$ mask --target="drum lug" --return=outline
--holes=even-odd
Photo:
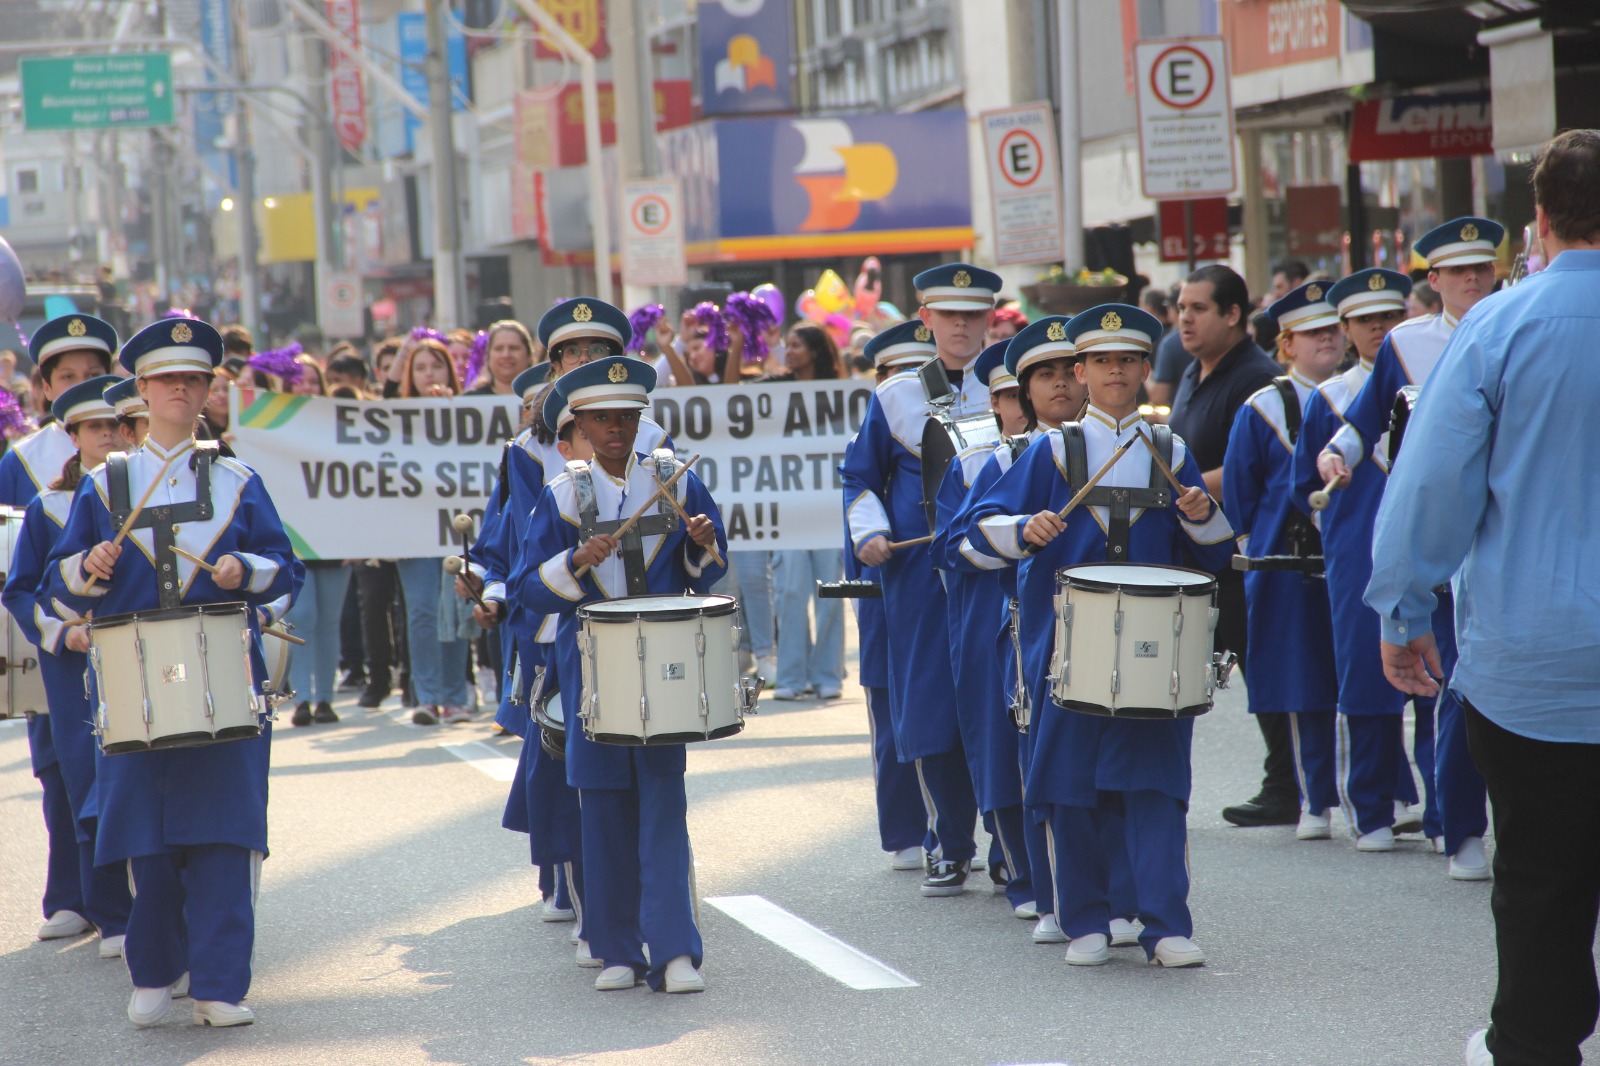
[[[140,675],[142,700],[142,715],[147,731],[152,722],[153,710],[148,688],[144,640],[136,635],[134,643]]]
[[[636,654],[639,665],[640,687],[640,717],[642,722],[648,722],[650,718],[648,696],[647,692],[648,680],[646,674],[646,657],[645,638],[641,626],[636,633]]]
[[[766,679],[760,675],[754,675],[749,677],[739,678],[735,683],[735,695],[741,714],[759,714],[757,705],[760,692],[764,689]]]
[[[1237,661],[1237,655],[1230,651],[1225,653],[1214,653],[1212,666],[1213,686],[1217,689],[1228,689],[1232,671]]]

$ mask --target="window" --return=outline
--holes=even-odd
[[[15,173],[16,191],[20,194],[36,194],[40,191],[39,186],[39,171],[35,168],[19,168]]]
[[[876,14],[874,10],[877,0],[852,0],[853,23],[857,27],[869,25],[876,21]]]

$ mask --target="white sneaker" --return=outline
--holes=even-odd
[[[1065,960],[1069,965],[1082,966],[1095,966],[1107,963],[1110,959],[1108,937],[1104,934],[1097,933],[1071,939],[1065,955]]]
[[[576,964],[581,968],[600,968],[603,964],[603,960],[594,957],[586,940],[579,939],[575,951]]]
[[[1014,916],[1023,920],[1030,920],[1037,919],[1039,915],[1036,901],[1027,901],[1013,908]]]
[[[665,968],[663,986],[665,992],[674,994],[703,992],[706,987],[704,978],[694,966],[689,955],[681,955],[669,961]]]
[[[595,981],[596,990],[607,991],[631,989],[637,985],[639,979],[631,966],[620,965],[616,966],[605,967]]]
[[[1393,851],[1395,846],[1394,832],[1388,827],[1381,827],[1371,832],[1360,835],[1356,842],[1356,850],[1363,852],[1386,852]]]
[[[919,846],[914,846],[891,853],[891,869],[898,871],[924,870],[926,866],[926,855],[923,848]]]
[[[194,1025],[207,1025],[215,1027],[227,1027],[252,1024],[256,1017],[250,1008],[241,1003],[230,1003],[222,1001],[195,1000],[193,1007],[192,1020]]]
[[[1206,958],[1202,950],[1188,937],[1175,936],[1163,938],[1157,942],[1151,962],[1168,968],[1178,968],[1204,965]]]
[[[151,988],[143,988],[135,987],[127,1009],[128,1017],[133,1024],[140,1027],[150,1027],[159,1024],[168,1014],[173,996],[171,987]]]
[[[1109,923],[1111,947],[1137,946],[1139,942],[1139,928],[1136,923],[1124,918],[1112,918]]]
[[[190,990],[190,974],[186,971],[171,987],[172,998],[177,999],[188,998]]]
[[[1420,805],[1414,808],[1401,801],[1396,800],[1394,805],[1395,815],[1392,831],[1396,834],[1420,832],[1423,826],[1423,810]]]
[[[1465,1060],[1466,1066],[1493,1066],[1494,1059],[1486,1045],[1487,1028],[1476,1031],[1469,1039],[1465,1051]]]
[[[1296,830],[1296,839],[1301,840],[1322,840],[1331,838],[1331,819],[1329,810],[1325,809],[1320,812],[1303,811],[1301,815]]]
[[[44,940],[79,936],[90,929],[91,923],[77,912],[69,910],[62,910],[51,914],[47,921],[40,927],[36,934],[37,939]]]
[[[1032,941],[1037,944],[1053,944],[1066,942],[1067,938],[1060,928],[1056,915],[1052,913],[1047,913],[1039,916],[1038,921],[1031,934]]]
[[[556,923],[574,921],[576,917],[575,909],[563,908],[557,905],[555,897],[551,896],[542,902],[540,913],[540,921],[548,923]]]
[[[758,657],[756,673],[763,678],[767,687],[774,686],[778,671],[776,655]]]
[[[1481,837],[1467,837],[1462,840],[1455,855],[1449,858],[1448,875],[1451,879],[1466,881],[1482,881],[1491,879],[1490,865]]]
[[[122,958],[125,939],[125,935],[116,935],[109,937],[102,937],[98,950],[99,957],[103,959]]]
[[[1443,836],[1432,837],[1431,843],[1436,854],[1445,854],[1445,840]]]

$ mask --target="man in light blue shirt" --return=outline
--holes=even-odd
[[[1499,983],[1489,1029],[1473,1035],[1466,1059],[1471,1066],[1576,1063],[1600,1011],[1592,949],[1600,898],[1600,565],[1591,536],[1600,525],[1600,498],[1586,478],[1600,446],[1600,191],[1600,130],[1576,130],[1558,136],[1544,150],[1534,172],[1537,230],[1550,267],[1476,305],[1451,337],[1410,422],[1375,525],[1373,575],[1365,599],[1382,617],[1385,676],[1403,692],[1427,696],[1439,691],[1440,658],[1429,623],[1439,585],[1454,580],[1460,659],[1449,684],[1464,703],[1471,754],[1486,779],[1494,809],[1496,886],[1492,901],[1499,958]]]

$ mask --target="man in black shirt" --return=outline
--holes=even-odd
[[[1283,369],[1251,340],[1247,329],[1251,306],[1244,278],[1226,266],[1210,265],[1191,272],[1180,291],[1178,328],[1185,350],[1195,358],[1179,380],[1169,423],[1201,468],[1207,489],[1215,499],[1222,499],[1222,465],[1236,410],[1255,392],[1270,383]],[[1299,801],[1287,715],[1279,713],[1255,714],[1267,748],[1260,794],[1247,802],[1223,809],[1223,818],[1239,826],[1294,824],[1299,818]],[[1246,644],[1246,613],[1242,574],[1229,569],[1218,576],[1219,619],[1215,642],[1218,650],[1233,651],[1243,663]]]

